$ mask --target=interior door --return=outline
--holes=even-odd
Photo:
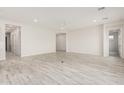
[[[112,31],[110,32],[109,33],[109,55],[112,56],[120,56],[119,54],[119,50],[118,43],[119,45],[118,40],[119,40],[118,37],[118,31],[113,31],[115,32]]]
[[[11,49],[12,53],[16,54],[15,53],[16,49],[14,48],[16,48],[15,45],[15,36],[13,32],[11,34]]]
[[[58,34],[56,36],[56,50],[59,51],[66,51],[66,34],[62,33]]]

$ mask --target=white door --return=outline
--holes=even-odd
[[[56,37],[56,50],[59,51],[66,51],[66,34],[64,33],[59,33],[61,34],[57,34]]]
[[[15,40],[15,36],[13,31],[11,34],[11,49],[12,53],[16,54],[15,53],[16,51]]]

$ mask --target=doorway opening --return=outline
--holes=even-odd
[[[106,25],[104,30],[104,34],[102,35],[104,35],[103,42],[103,53],[104,57],[111,56],[123,58],[123,38],[122,40],[123,36],[122,34],[123,28],[122,30],[122,25]]]
[[[120,48],[121,44],[120,31],[119,29],[115,29],[117,30],[113,30],[109,31],[109,56],[111,56],[120,57],[121,55],[121,48],[120,50],[121,46]]]
[[[6,24],[5,27],[5,40],[6,54],[6,59],[15,58],[16,57],[20,57],[21,55],[21,30],[20,32],[21,28],[22,27],[18,26],[9,24]]]
[[[66,33],[60,33],[56,34],[56,51],[59,52],[66,52]]]

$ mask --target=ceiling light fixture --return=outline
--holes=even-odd
[[[38,19],[35,18],[33,21],[36,23],[38,22]]]

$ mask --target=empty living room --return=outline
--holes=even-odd
[[[51,7],[53,8],[45,7],[37,7],[31,8],[20,7],[22,8],[17,7],[9,8],[6,7],[2,8],[1,6],[0,11],[0,71],[0,84],[19,85],[105,85],[105,84],[109,85],[124,84],[124,23],[124,8],[122,7],[74,7]]]

